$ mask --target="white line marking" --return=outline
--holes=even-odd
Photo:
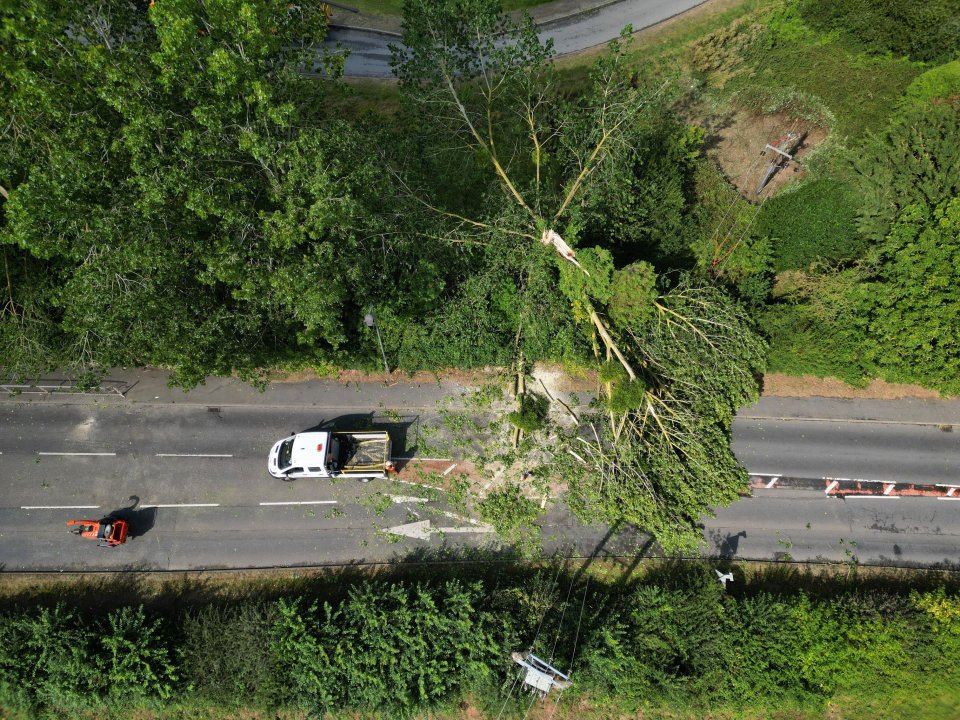
[[[893,491],[895,487],[895,483],[891,483],[887,484],[883,492],[884,495],[888,495]]]
[[[396,504],[405,503],[425,503],[429,501],[428,498],[417,497],[413,496],[407,496],[389,495],[390,499]]]
[[[830,484],[825,490],[825,494],[829,495],[839,484],[838,480],[833,480]]]
[[[827,476],[820,479],[826,480],[846,482],[861,482],[885,484],[894,481],[885,481],[877,479],[861,478],[832,477],[831,477]]]
[[[155,457],[200,457],[223,458],[232,458],[233,454],[179,454],[157,453]]]
[[[939,487],[944,487],[957,489],[960,488],[960,485],[944,483],[937,483],[936,486]]]
[[[771,476],[782,477],[784,473],[762,472],[748,472],[748,475],[752,477],[759,476],[765,476],[769,477]]]
[[[28,510],[37,509],[96,509],[100,507],[99,505],[95,506],[85,505],[80,505],[76,506],[21,506],[20,509]]]
[[[43,456],[114,456],[117,454],[113,452],[39,452],[36,454]]]
[[[935,499],[939,500],[960,500],[960,497],[952,496],[954,497],[939,497]]]
[[[445,476],[447,475],[455,469],[457,465],[457,463],[453,463],[444,471],[443,471],[442,475]]]
[[[956,487],[950,487],[947,492],[947,496],[950,497],[954,496],[955,493],[957,489]]]
[[[766,490],[771,488],[776,484],[779,479],[779,477],[773,477],[765,486]]]
[[[272,506],[295,505],[317,505],[336,504],[339,502],[335,500],[320,500],[318,501],[288,501],[266,502],[260,502],[259,506]]]
[[[902,499],[898,496],[874,495],[847,495],[843,497],[846,499]]]
[[[156,508],[168,508],[191,507],[219,507],[220,503],[185,503],[183,504],[143,504],[138,507],[145,509]]]

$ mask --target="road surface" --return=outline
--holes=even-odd
[[[557,56],[578,52],[605,43],[618,37],[622,29],[628,24],[637,30],[653,25],[701,4],[705,0],[620,0],[590,11],[547,22],[539,26],[539,36],[542,43],[552,39]],[[344,72],[347,77],[368,78],[392,77],[389,44],[400,45],[400,39],[394,35],[374,30],[339,27],[331,27],[323,46],[333,51],[339,45],[351,51],[345,63]]]
[[[304,480],[288,483],[269,478],[265,468],[266,452],[279,436],[348,415],[376,412],[397,438],[397,454],[415,454],[422,445],[423,429],[435,421],[427,400],[444,392],[442,387],[357,388],[332,385],[313,403],[299,391],[299,405],[274,405],[275,395],[261,396],[262,405],[148,404],[123,401],[67,404],[6,401],[0,405],[0,564],[5,570],[114,568],[163,569],[282,566],[393,560],[426,547],[483,545],[492,539],[465,520],[452,517],[442,495],[433,496],[416,487],[378,481],[368,484]],[[762,489],[704,521],[707,554],[756,559],[828,560],[948,566],[960,563],[960,503],[930,498],[828,498],[820,490]],[[960,480],[960,437],[941,423],[922,424],[743,417],[735,424],[734,449],[751,472],[814,478],[839,476],[924,482]],[[546,547],[587,555],[604,542],[606,527],[581,527],[561,505],[549,512],[543,532]],[[134,537],[122,548],[102,549],[68,534],[65,521],[74,518],[98,518],[118,509],[129,514]],[[425,520],[447,530],[423,540],[393,537],[383,530]],[[643,538],[622,537],[605,544],[604,552],[631,552]],[[417,407],[394,412],[380,407],[383,392]],[[296,387],[275,390],[288,400],[298,395]]]

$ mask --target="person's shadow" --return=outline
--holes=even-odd
[[[738,549],[739,541],[741,537],[747,538],[747,533],[745,530],[734,534],[729,533],[723,536],[719,531],[713,531],[710,533],[719,557],[726,560],[733,559],[736,555]]]
[[[148,508],[136,509],[140,501],[139,496],[130,496],[131,504],[127,507],[118,509],[111,512],[108,517],[114,519],[120,519],[125,520],[128,524],[128,538],[135,538],[141,536],[153,528],[155,523],[157,508]]]

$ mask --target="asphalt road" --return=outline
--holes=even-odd
[[[622,0],[594,10],[545,23],[539,27],[539,36],[542,43],[552,39],[556,55],[575,53],[610,41],[618,37],[622,29],[628,24],[637,30],[653,25],[701,4],[705,0]],[[388,44],[400,45],[400,40],[396,36],[372,30],[332,27],[323,45],[333,51],[339,45],[351,51],[343,69],[347,77],[392,77]]]
[[[0,566],[8,570],[112,568],[163,569],[308,565],[328,563],[395,560],[428,547],[483,545],[492,539],[465,520],[450,516],[442,495],[433,496],[414,486],[378,481],[368,484],[303,480],[288,484],[268,477],[265,467],[266,452],[278,436],[340,418],[347,398],[331,395],[334,407],[221,406],[213,412],[203,405],[13,403],[0,404]],[[867,563],[950,565],[960,562],[960,505],[953,501],[928,498],[828,498],[821,492],[774,488],[759,491],[704,522],[707,554],[750,559],[851,560]],[[960,437],[931,425],[804,420],[742,419],[735,426],[734,449],[751,472],[799,477],[847,477],[918,482],[955,481],[960,477]],[[560,548],[587,555],[600,546],[608,553],[631,553],[644,539],[626,536],[604,543],[606,527],[582,527],[559,505],[548,514],[543,534],[547,551]],[[85,517],[96,519],[116,510],[127,513],[134,537],[122,548],[100,549],[67,533],[65,520]],[[434,420],[428,411],[382,413],[375,422],[388,424],[397,439],[397,454],[416,454]],[[392,538],[383,529],[424,520],[446,530],[425,540]],[[364,404],[354,388],[354,403]]]
[[[738,419],[734,426],[733,445],[736,455],[751,473],[804,478],[838,478],[923,483],[960,483],[960,433],[940,430],[936,425],[812,420]]]

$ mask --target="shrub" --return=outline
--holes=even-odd
[[[542,428],[546,419],[549,406],[547,398],[539,394],[531,392],[525,392],[520,399],[520,408],[511,412],[506,415],[507,421],[515,427],[527,433],[532,433]]]
[[[493,492],[480,502],[478,508],[481,518],[492,525],[500,537],[513,542],[519,542],[532,534],[534,539],[539,536],[539,528],[534,524],[541,511],[535,502],[525,497],[520,487],[512,482]]]
[[[274,605],[244,603],[237,606],[227,607],[215,605],[187,611],[181,621],[181,664],[183,676],[188,679],[194,693],[205,702],[226,707],[249,698],[260,700],[267,692],[273,667],[261,657],[270,643],[270,629],[275,616]]]
[[[960,50],[960,17],[956,0],[925,0],[921,2],[904,2],[900,0],[800,0],[798,5],[801,16],[813,28],[826,31],[838,30],[873,53],[907,56],[916,61],[937,62],[952,59]]]
[[[960,60],[957,60],[932,69],[920,75],[907,87],[898,107],[898,112],[902,114],[909,113],[912,108],[918,107],[924,108],[930,100],[944,99],[960,95]]]
[[[747,18],[740,18],[729,25],[718,29],[693,43],[693,64],[695,69],[703,73],[716,72],[720,75],[719,84],[723,84],[728,76],[743,60],[744,53],[756,40],[762,31],[762,26],[755,23],[747,25]]]
[[[784,192],[766,201],[755,222],[754,234],[769,237],[772,250],[774,272],[805,268],[817,260],[839,261],[859,258],[866,248],[866,242],[857,232],[855,221],[857,202],[853,187],[828,177],[807,182],[789,192]]]

